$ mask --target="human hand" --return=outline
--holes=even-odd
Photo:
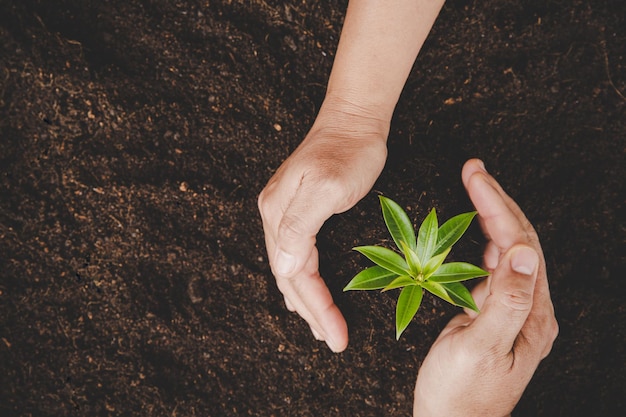
[[[488,240],[484,258],[485,266],[491,273],[490,277],[478,285],[472,292],[481,314],[466,311],[452,319],[435,342],[420,368],[415,388],[414,413],[416,417],[453,416],[506,416],[513,410],[541,360],[547,356],[558,333],[558,328],[549,292],[545,263],[537,234],[519,207],[484,169],[481,160],[471,160],[465,164],[462,175],[464,184],[477,210],[482,227]]]
[[[302,143],[279,168],[259,196],[258,202],[263,224],[267,251],[271,268],[288,309],[296,312],[307,321],[316,339],[325,341],[333,352],[344,351],[348,342],[347,325],[318,271],[318,252],[315,246],[316,236],[324,222],[333,214],[344,212],[353,206],[370,190],[383,168],[386,158],[386,140],[390,123],[365,115],[360,115],[356,107],[348,110],[343,102],[341,111],[335,106],[325,103],[311,130]]]

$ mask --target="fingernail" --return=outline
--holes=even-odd
[[[513,254],[511,260],[511,267],[514,271],[524,275],[532,275],[536,269],[539,261],[538,256],[536,251],[528,247],[523,247],[516,250]]]
[[[295,268],[296,264],[296,258],[292,255],[285,252],[281,250],[277,250],[274,267],[277,274],[283,275],[287,275],[293,272]]]
[[[482,169],[483,170],[486,172],[487,172],[485,165],[483,161],[479,159],[479,161],[478,159],[479,165]]]

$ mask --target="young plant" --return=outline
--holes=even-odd
[[[422,301],[424,290],[454,305],[479,311],[469,291],[461,282],[467,280],[488,275],[488,272],[472,264],[461,262],[443,263],[452,247],[467,230],[477,212],[469,212],[455,216],[439,227],[435,208],[430,212],[420,227],[416,238],[412,224],[407,214],[397,203],[386,197],[379,196],[385,222],[393,240],[403,256],[387,248],[378,246],[361,246],[353,248],[377,264],[360,272],[348,283],[344,290],[370,290],[381,289],[385,291],[401,288],[396,308],[396,340],[400,337],[418,310]]]

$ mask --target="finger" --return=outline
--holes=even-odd
[[[491,185],[500,195],[504,202],[515,215],[525,219],[525,217],[522,211],[515,201],[507,194],[493,176],[488,173],[483,162],[478,159],[472,159],[467,161],[462,170],[462,177],[463,183],[467,185],[472,175],[476,173],[482,173],[487,175],[487,180]]]
[[[533,297],[533,306],[521,332],[523,336],[517,340],[516,348],[539,352],[540,359],[544,357],[550,352],[553,343],[558,333],[558,324],[555,318],[553,305],[550,296],[545,263],[540,243],[535,231],[519,207],[504,191],[495,179],[484,171],[484,166],[480,160],[470,160],[465,164],[462,175],[466,187],[475,204],[492,201],[493,207],[492,213],[497,212],[506,213],[508,208],[509,215],[501,215],[498,222],[494,221],[494,217],[489,216],[484,208],[477,208],[479,212],[481,225],[487,236],[490,240],[485,251],[485,266],[490,269],[499,262],[500,257],[513,243],[524,243],[533,247],[539,258],[539,262]],[[482,187],[481,193],[475,192]],[[493,276],[488,279],[493,280]]]
[[[519,208],[501,189],[493,179],[484,171],[475,171],[468,177],[464,176],[465,185],[469,195],[480,217],[485,233],[501,251],[505,251],[516,243],[529,241],[528,221]]]
[[[533,248],[527,245],[516,245],[505,253],[500,263],[492,275],[490,286],[490,294],[486,297],[481,314],[477,317],[471,327],[470,337],[474,338],[473,342],[480,351],[488,351],[495,348],[504,353],[510,352],[532,309],[534,289],[539,265],[539,256]]]
[[[269,262],[283,296],[287,309],[293,312],[297,312],[313,327],[317,327],[321,332],[321,327],[307,310],[298,293],[293,290],[290,280],[297,276],[298,271],[294,271],[289,275],[277,272],[276,264],[278,263],[280,269],[280,260],[276,260],[277,248],[278,230],[285,213],[297,192],[299,184],[294,183],[293,176],[282,177],[277,179],[278,172],[271,180],[259,196],[258,204],[262,219]],[[317,257],[314,249],[315,237],[309,234],[304,238],[310,241],[307,250],[308,254],[300,255],[300,269],[307,263],[312,256]],[[315,264],[310,267],[312,274],[317,271],[318,266]]]
[[[326,220],[335,213],[335,199],[332,192],[326,192],[323,184],[315,183],[304,177],[281,217],[276,230],[275,241],[276,248],[273,257],[273,266],[275,274],[285,277],[294,276],[304,265],[314,247],[317,234]],[[324,200],[320,201],[320,196],[324,196]]]
[[[462,178],[467,190],[479,213],[479,221],[489,241],[486,248],[484,258],[486,269],[493,269],[499,261],[499,257],[515,243],[522,243],[532,245],[539,255],[540,259],[538,278],[541,283],[537,285],[537,289],[543,299],[549,301],[549,293],[543,253],[537,234],[525,215],[515,201],[506,193],[495,179],[487,173],[482,162],[477,159],[471,159],[463,167]]]
[[[462,171],[462,180],[465,185],[469,182],[469,178],[476,172],[487,172],[483,161],[479,159],[475,158],[467,161],[464,165]]]
[[[334,203],[332,199],[326,199],[321,205],[318,196],[333,194],[323,192],[324,185],[319,182],[313,184],[305,176],[300,179],[295,192],[284,188],[281,181],[272,181],[259,197],[259,207],[262,217],[270,265],[280,290],[284,295],[287,308],[303,317],[315,332],[314,337],[325,340],[331,349],[336,352],[344,350],[347,344],[347,326],[343,317],[333,302],[332,297],[318,271],[318,258],[315,246],[316,236],[324,221],[334,213]]]
[[[329,344],[332,350],[337,351],[343,350],[347,344],[347,326],[343,317],[337,308],[330,308],[334,305],[331,295],[318,272],[318,254],[315,247],[303,268],[295,277],[287,278],[276,275],[277,286],[283,295],[287,309],[300,315],[310,326],[316,339],[321,340],[326,340],[324,328],[318,320],[318,316],[323,318],[324,314],[315,314],[316,309],[333,313],[329,319],[330,323],[326,327],[332,328],[328,332],[337,334]],[[268,248],[272,247],[271,238],[266,235]],[[339,321],[339,325],[333,324]]]
[[[493,241],[489,241],[486,246],[483,257],[484,263],[485,268],[490,271],[494,270],[497,266],[501,254],[500,250],[497,246]]]
[[[272,272],[277,279],[289,278],[297,275],[307,262],[313,253],[315,246],[315,230],[307,231],[298,231],[287,222],[283,222],[283,218],[295,196],[299,187],[293,180],[292,176],[276,179],[277,172],[259,196],[258,203],[259,209],[263,223],[263,229],[265,233],[265,243]],[[281,239],[278,233],[281,223],[292,229],[293,239],[301,243],[300,247],[306,246],[304,250],[300,249],[300,254],[280,253],[277,261],[278,246],[277,242]],[[287,309],[291,311],[297,311],[296,304],[300,304],[298,295],[292,293],[289,297],[283,292]],[[298,255],[299,259],[295,260],[298,265],[292,271],[287,271],[292,268],[284,263],[293,261]],[[312,268],[317,271],[317,264]],[[281,246],[289,246],[288,242]],[[304,240],[305,245],[301,245]]]
[[[317,251],[315,250],[305,266],[297,276],[289,278],[276,277],[278,287],[290,304],[301,317],[306,320],[314,332],[316,339],[326,341],[330,349],[336,352],[341,352],[347,347],[348,339],[347,325],[340,311],[333,301],[332,296],[319,273],[317,267]]]
[[[474,300],[476,304],[480,311],[483,307],[485,301],[490,292],[490,287],[491,275],[483,280],[473,288],[471,293]],[[467,313],[471,315],[469,316],[476,317],[478,313],[472,310],[467,309]]]

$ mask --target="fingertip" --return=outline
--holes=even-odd
[[[334,306],[334,314],[336,314],[334,318],[329,318],[325,323],[325,335],[324,339],[331,350],[335,353],[343,352],[348,347],[348,332],[347,323],[336,306]]]
[[[476,158],[472,158],[465,163],[462,170],[462,178],[464,183],[467,184],[470,178],[474,173],[478,172],[482,172],[487,173],[484,162],[480,159]]]
[[[326,342],[331,351],[335,353],[340,353],[344,351],[347,347],[348,343],[348,339],[347,334],[344,336],[333,335],[326,338]]]
[[[464,178],[464,184],[469,196],[478,212],[478,213],[482,218],[487,213],[492,211],[492,203],[499,197],[496,189],[491,184],[489,180],[489,176],[485,171],[479,170],[474,170],[465,175],[469,175]]]

